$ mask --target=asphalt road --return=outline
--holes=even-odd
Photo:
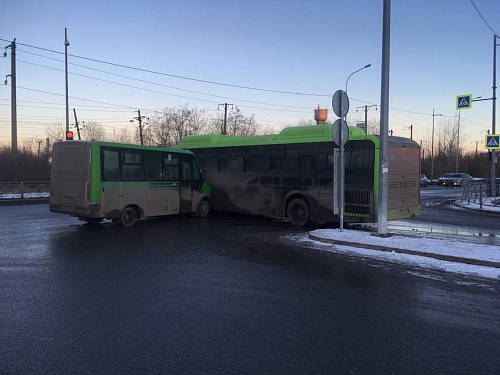
[[[311,244],[299,241],[307,232],[284,223],[240,217],[217,217],[209,219],[178,217],[148,220],[126,230],[107,223],[96,229],[67,216],[49,213],[47,205],[0,206],[0,374],[132,374],[147,373],[190,374],[472,374],[493,374],[500,368],[500,287],[497,282],[418,269],[320,251]]]

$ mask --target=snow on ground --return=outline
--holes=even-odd
[[[344,241],[356,244],[366,244],[367,248],[325,243],[326,242],[311,240],[306,236],[300,239],[311,244],[322,250],[374,258],[392,262],[416,265],[425,268],[429,268],[500,280],[500,268],[496,267],[473,265],[459,262],[433,259],[429,257],[398,253],[393,251],[372,250],[367,247],[371,245],[381,246],[391,248],[417,251],[424,253],[446,255],[465,258],[476,259],[500,263],[500,246],[478,244],[471,242],[463,242],[444,239],[428,238],[397,235],[386,238],[373,236],[371,232],[357,230],[320,229],[309,232],[309,234],[322,239]]]

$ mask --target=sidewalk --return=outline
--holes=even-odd
[[[459,264],[492,268],[499,272],[496,277],[500,277],[500,229],[491,233],[462,233],[448,230],[443,226],[439,228],[432,228],[404,226],[398,226],[396,221],[393,227],[389,221],[388,228],[388,236],[377,236],[376,225],[368,225],[358,226],[359,229],[320,229],[309,232],[309,239],[350,249],[349,251],[368,256],[380,257],[382,253],[387,253],[383,257],[387,259],[389,254],[401,254],[405,256],[403,262],[417,263],[424,257],[429,260],[448,262]],[[479,209],[479,205],[468,205],[457,200],[456,206],[472,209]],[[492,207],[488,210],[483,205],[483,211],[490,211],[493,214],[498,214],[500,220],[500,207]],[[482,273],[479,269],[471,273]],[[436,268],[443,268],[438,264]]]

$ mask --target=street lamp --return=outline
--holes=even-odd
[[[431,151],[431,181],[433,181],[433,173],[434,155],[434,120],[435,116],[442,116],[442,114],[435,114],[434,109],[433,107],[433,111],[432,118],[433,118],[432,125],[432,132]]]
[[[356,73],[364,69],[371,67],[371,64],[368,64],[363,67],[355,71],[349,75],[346,81],[346,87],[345,91],[347,95],[347,92],[348,82],[351,76]]]

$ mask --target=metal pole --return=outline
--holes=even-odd
[[[494,45],[493,58],[493,85],[492,90],[493,88],[492,103],[493,101],[492,110],[492,134],[495,134],[496,128],[496,49],[497,45],[496,41],[498,37],[495,33],[493,42],[494,40],[493,47]],[[490,178],[491,176],[490,185],[490,196],[496,196],[495,177],[496,171],[496,167],[497,159],[495,150],[492,150],[491,157],[491,167]]]
[[[378,219],[377,234],[383,236],[387,235],[388,205],[388,131],[389,97],[389,78],[390,56],[390,0],[384,0],[383,13],[383,28],[382,51],[381,91],[380,133],[379,137],[380,141],[379,158],[379,175],[378,198]]]
[[[340,115],[341,113],[340,120],[340,161],[341,175],[340,192],[340,210],[339,214],[340,218],[340,231],[343,231],[344,221],[344,209],[345,191],[344,193],[345,185],[345,177],[344,154],[344,144],[343,140],[344,138],[342,122],[344,119],[343,110],[343,101],[341,97],[340,104]],[[346,86],[347,88],[347,81]]]
[[[460,111],[459,109],[458,122],[457,137],[457,141],[456,158],[456,168],[455,173],[458,173],[459,155],[459,151],[460,133]]]
[[[367,135],[368,133],[367,117],[367,115],[368,107],[369,106],[365,105],[365,129]]]
[[[65,47],[65,86],[66,106],[66,132],[70,131],[69,130],[69,113],[68,92],[68,69],[67,52],[67,48],[70,44],[67,38],[67,30],[65,27],[65,39],[64,43]]]
[[[137,118],[139,122],[140,139],[140,144],[143,145],[143,135],[142,122],[142,118],[140,112],[140,110],[138,110],[138,118]]]
[[[15,38],[11,44],[11,126],[12,148],[12,153],[16,158],[17,154],[17,112],[16,85],[17,87],[16,78],[16,45]]]
[[[435,116],[442,116],[442,114],[435,114],[434,109],[433,107],[433,111],[432,118],[433,116],[432,129],[432,137],[431,156],[431,181],[433,180],[434,166],[434,131],[435,127],[434,126]]]
[[[78,140],[81,140],[80,130],[78,121],[77,119],[76,110],[74,107],[73,109],[75,121],[75,125],[77,130]]]
[[[435,112],[433,107],[432,122],[432,128],[431,147],[431,181],[433,181],[434,165],[434,129],[435,131],[434,122]]]

